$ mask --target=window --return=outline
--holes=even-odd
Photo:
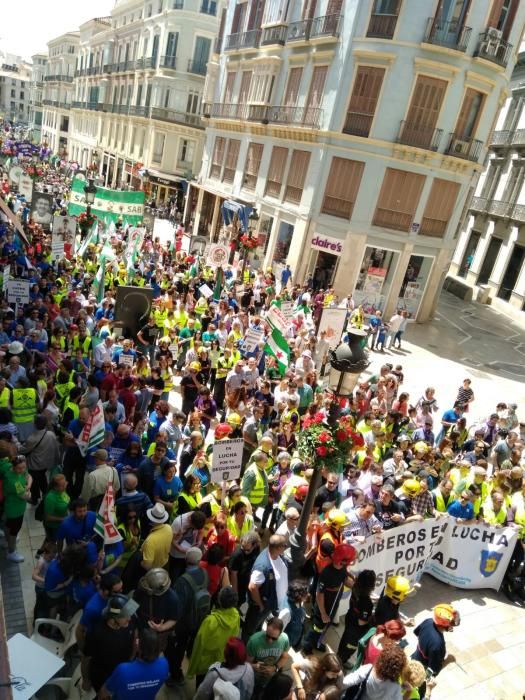
[[[202,0],[201,7],[201,13],[203,13],[215,16],[216,14],[216,0]]]
[[[284,201],[300,204],[311,155],[310,151],[293,150],[284,197]]]
[[[212,157],[212,161],[210,169],[210,177],[214,177],[219,178],[220,176],[224,158],[226,142],[226,138],[217,136],[215,140],[214,148]]]
[[[369,135],[385,73],[385,68],[366,66],[359,66],[356,73],[353,89],[343,130],[344,133],[365,137]]]
[[[266,0],[266,3],[263,3],[264,7],[262,25],[284,23],[286,20],[286,16],[289,3],[284,0]]]
[[[364,163],[343,158],[333,157],[324,196],[321,212],[335,216],[347,219],[351,218],[354,205],[359,189],[364,168]]]
[[[235,177],[240,147],[240,140],[234,139],[229,139],[227,148],[222,180],[225,182],[233,182]]]
[[[455,134],[457,138],[465,140],[471,138],[475,134],[481,115],[486,95],[469,87],[466,91],[456,125],[456,129]]]
[[[395,31],[400,5],[400,0],[375,0],[367,32],[367,36],[377,38],[392,39]]]
[[[299,90],[303,69],[302,67],[293,67],[290,71],[283,104],[286,106],[295,106],[298,100]]]
[[[211,38],[197,36],[195,42],[195,46],[193,56],[191,71],[198,74],[205,75],[206,73],[206,68],[209,58],[211,47]]]
[[[188,114],[197,114],[199,109],[200,94],[191,91],[188,95],[187,104],[186,110]]]
[[[183,9],[184,7],[184,0],[173,0],[172,5],[172,9]]]
[[[315,120],[318,114],[320,105],[321,105],[328,68],[327,66],[318,66],[314,68],[305,107],[305,115],[304,120],[308,123]]]
[[[514,95],[510,102],[503,126],[503,130],[510,131],[514,131],[519,121],[523,107],[524,99],[524,95]]]
[[[153,157],[153,162],[160,163],[162,162],[162,158],[164,149],[165,139],[165,134],[160,133],[156,133],[154,138]]]
[[[164,60],[164,66],[176,68],[176,59],[178,40],[178,32],[169,32],[168,34],[166,46],[166,54]]]
[[[268,171],[265,194],[279,199],[284,177],[284,172],[288,155],[288,149],[286,148],[274,146],[272,152],[271,158]]]
[[[435,129],[447,87],[446,81],[421,75],[417,79],[407,116],[403,126],[400,140],[404,143],[423,148],[437,148],[435,140],[436,138]]]
[[[240,105],[244,105],[247,103],[248,97],[250,90],[251,81],[252,77],[252,71],[242,71],[241,82],[239,93],[238,104]]]
[[[481,238],[481,233],[473,230],[471,233],[469,240],[465,248],[464,254],[457,273],[461,277],[466,278],[466,277],[473,262],[479,242]]]
[[[247,189],[254,190],[256,185],[264,147],[263,144],[250,143],[248,147],[245,168],[243,186]]]
[[[459,183],[449,181],[436,178],[433,183],[423,215],[420,231],[421,234],[434,237],[442,237],[445,235],[448,223],[453,214],[457,199],[458,194],[460,187]]]
[[[504,161],[501,159],[494,159],[489,162],[489,166],[486,173],[484,182],[480,196],[485,199],[489,200],[493,198],[499,184],[499,180],[501,175]]]
[[[195,148],[195,142],[187,139],[182,139],[180,143],[179,160],[180,163],[190,166],[193,164]]]
[[[137,87],[136,101],[136,105],[139,106],[141,105],[142,97],[142,85],[140,82]]]
[[[506,183],[502,197],[502,201],[511,205],[516,204],[521,191],[524,179],[525,162],[516,158],[512,163],[511,173]]]
[[[373,224],[402,231],[408,232],[412,223],[416,209],[418,205],[425,179],[425,176],[402,170],[387,168],[373,218]]]
[[[159,45],[160,39],[159,35],[155,35],[153,38],[152,51],[151,57],[152,61],[152,66],[155,67],[157,66],[157,61],[159,49]]]
[[[236,72],[232,71],[228,71],[226,77],[225,88],[223,102],[225,104],[231,104],[233,100],[233,93],[235,80],[236,76]]]
[[[506,41],[511,33],[515,17],[519,4],[519,0],[493,0],[489,17],[487,24],[487,27],[495,28],[503,32],[503,37]]]

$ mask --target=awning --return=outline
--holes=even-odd
[[[159,184],[175,183],[180,183],[185,180],[185,178],[165,173],[163,173],[153,169],[148,169],[148,174],[156,180],[161,182]]]
[[[222,206],[223,220],[226,225],[230,225],[233,221],[235,215],[237,215],[240,225],[241,231],[246,232],[248,231],[248,225],[249,215],[252,210],[251,206],[244,205],[234,200],[226,200]]]

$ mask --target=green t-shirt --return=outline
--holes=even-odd
[[[12,464],[10,460],[5,457],[0,459],[0,479],[4,479],[6,474],[11,468]]]
[[[279,637],[276,641],[270,642],[267,637],[265,631],[261,631],[251,636],[247,645],[247,652],[249,656],[254,658],[258,662],[268,666],[275,666],[283,653],[288,651],[290,647],[288,637],[285,633],[281,633]]]
[[[58,521],[49,521],[47,516],[62,517],[66,517],[68,513],[68,505],[70,501],[70,498],[67,492],[58,492],[54,490],[50,490],[45,496],[44,507],[44,519],[46,526],[50,529],[57,529],[61,523]]]
[[[4,475],[5,516],[9,519],[20,517],[24,515],[27,503],[23,498],[26,490],[27,480],[27,474],[18,474],[10,470]]]

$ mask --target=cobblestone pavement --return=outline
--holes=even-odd
[[[472,407],[471,417],[473,421],[490,413],[499,400],[517,402],[521,421],[525,422],[525,323],[521,327],[490,308],[474,303],[465,303],[445,292],[441,297],[435,320],[428,324],[410,324],[403,340],[402,350],[370,354],[371,363],[369,371],[374,371],[385,361],[403,364],[406,378],[404,388],[415,402],[426,385],[436,385],[440,408],[444,410],[451,406],[463,378],[472,377],[476,399]],[[457,662],[444,669],[432,694],[434,700],[446,699],[460,696],[462,700],[521,700],[525,691],[525,672],[523,666],[525,655],[525,611],[509,604],[498,592],[486,590],[467,591],[450,587],[425,575],[420,590],[404,604],[405,614],[415,616],[417,622],[426,617],[435,604],[446,601],[454,603],[461,613],[462,623],[447,639],[448,650],[455,655]],[[8,563],[5,558],[6,549],[0,549],[0,575],[2,584],[8,637],[31,627],[34,589],[31,577],[35,553],[44,538],[41,523],[34,520],[34,508],[29,508],[20,536],[19,547],[27,560],[21,565]],[[194,692],[193,682],[189,680],[184,688],[162,689],[157,698],[164,700],[191,698]],[[341,625],[330,630],[327,641],[333,650],[337,648]],[[170,397],[174,405],[180,406],[180,393],[174,392]],[[408,652],[415,648],[414,637],[410,632]]]

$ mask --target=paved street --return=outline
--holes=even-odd
[[[491,309],[477,304],[467,304],[444,292],[435,320],[427,325],[410,324],[404,339],[402,351],[371,353],[371,372],[386,360],[402,364],[405,371],[405,387],[415,401],[426,385],[436,386],[441,409],[451,407],[458,387],[465,376],[472,377],[476,398],[471,415],[473,419],[483,417],[493,409],[498,400],[516,401],[522,412],[525,405],[525,371],[520,363],[525,345],[525,331]],[[520,700],[525,690],[525,672],[522,665],[525,654],[525,611],[508,604],[504,597],[493,591],[466,591],[452,588],[426,576],[419,591],[404,606],[406,613],[415,616],[417,621],[426,617],[430,608],[438,602],[450,601],[457,605],[462,617],[462,625],[449,638],[449,651],[455,654],[457,661],[442,672],[438,685],[431,695],[434,700],[449,698],[461,694],[462,700]],[[31,578],[35,552],[44,538],[41,524],[35,521],[31,507],[20,536],[20,550],[27,559],[21,566],[5,562],[5,549],[0,550],[0,564],[9,637],[24,626],[24,613],[16,589],[23,591],[26,621],[30,623],[34,598],[34,588]],[[160,698],[192,698],[193,685],[188,682],[187,687],[161,692]],[[336,649],[342,625],[329,631],[328,643]],[[180,394],[172,394],[173,403],[180,404]],[[414,648],[414,637],[410,636],[410,649]]]

